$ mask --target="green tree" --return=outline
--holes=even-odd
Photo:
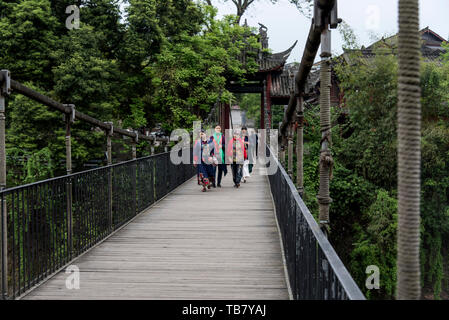
[[[152,98],[153,106],[153,117],[159,119],[169,113],[171,119],[165,124],[171,128],[178,126],[190,126],[193,120],[207,117],[211,107],[220,97],[224,102],[228,100],[229,94],[225,89],[226,77],[232,77],[243,81],[248,73],[254,73],[257,69],[255,56],[249,58],[244,67],[237,58],[245,48],[259,48],[257,38],[251,34],[251,29],[234,24],[234,17],[226,17],[222,20],[215,20],[216,10],[210,7],[202,7],[205,11],[206,23],[205,27],[201,33],[194,35],[182,33],[180,42],[165,42],[161,53],[156,56],[157,62],[147,67],[145,71],[152,82],[154,89],[154,94]]]
[[[377,198],[366,211],[366,215],[368,220],[367,228],[357,225],[355,227],[358,232],[358,237],[355,242],[353,251],[351,253],[352,261],[351,266],[351,273],[365,291],[365,295],[369,298],[381,298],[393,299],[395,295],[396,281],[396,256],[397,204],[397,200],[389,195],[385,190],[379,189],[377,192]],[[366,279],[366,268],[371,265],[378,266],[380,273],[380,289],[376,290],[368,290],[362,285]]]
[[[58,112],[50,111],[46,106],[35,102],[21,95],[14,94],[9,101],[8,108],[6,145],[8,173],[8,186],[14,186],[21,183],[38,181],[36,179],[51,178],[56,168],[53,154],[49,157],[49,150],[55,151],[50,146],[57,144],[58,137],[56,132],[59,126],[63,126],[62,116]],[[44,93],[43,90],[29,83],[25,84],[38,92]]]
[[[332,226],[337,230],[351,230],[347,232],[340,232],[334,242],[345,261],[351,265],[351,271],[358,275],[359,286],[363,286],[361,270],[364,264],[378,264],[384,277],[384,285],[379,294],[370,294],[374,298],[388,298],[394,296],[394,278],[392,272],[396,259],[392,252],[386,254],[381,248],[394,248],[396,240],[374,228],[379,221],[373,219],[372,210],[379,200],[380,191],[387,192],[389,197],[395,198],[397,190],[396,164],[397,158],[396,132],[397,70],[396,58],[392,56],[384,49],[379,49],[374,59],[362,59],[356,55],[352,57],[352,63],[348,65],[340,65],[335,68],[345,95],[346,107],[349,111],[348,123],[338,125],[334,128],[333,141],[333,150],[337,168],[330,188],[334,201],[331,213],[335,218]],[[447,262],[444,257],[448,250],[447,240],[449,235],[448,170],[446,163],[449,132],[446,120],[448,107],[447,80],[449,76],[448,61],[443,59],[441,63],[423,62],[421,75],[423,119],[422,134],[422,197],[421,204],[422,232],[421,243],[423,284],[427,292],[431,290],[435,298],[439,298],[442,291],[447,289]],[[379,198],[374,202],[365,195],[367,190],[358,196],[366,204],[362,206],[350,205],[343,200],[356,196],[354,192],[361,189],[365,181],[373,186]],[[345,181],[338,172],[338,165],[350,170],[364,180],[348,185],[346,198],[340,187]],[[355,243],[355,248],[350,257],[344,252],[350,252],[346,243]],[[395,218],[383,226],[384,230],[390,230],[394,225]],[[391,204],[384,212],[393,211]],[[345,216],[346,228],[341,222]]]
[[[255,129],[260,127],[261,104],[261,94],[236,94],[237,100],[238,105],[240,106],[242,110],[246,111],[247,119],[253,120],[255,125]]]
[[[10,70],[14,79],[25,82],[32,81],[39,84],[40,87],[47,90],[51,89],[54,84],[51,70],[55,63],[51,54],[57,46],[57,40],[56,28],[58,21],[52,14],[49,0],[22,0],[24,1],[12,2],[0,1],[0,6],[2,9],[2,15],[0,18],[0,42],[2,49],[0,52],[0,67],[5,68]]]

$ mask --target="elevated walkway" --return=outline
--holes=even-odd
[[[66,280],[70,275],[62,271],[22,298],[27,300],[40,299],[211,299],[289,299],[279,235],[267,176],[259,174],[261,169],[255,168],[252,177],[238,189],[233,188],[231,170],[222,182],[223,188],[212,189],[203,194],[194,177],[137,217],[122,229],[77,259],[74,263],[80,270],[80,289],[66,289]]]

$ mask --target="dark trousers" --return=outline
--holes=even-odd
[[[216,180],[218,185],[221,185],[222,178],[224,173],[226,169],[226,165],[224,164],[220,164],[216,167],[215,168],[215,172]]]
[[[242,177],[242,165],[240,164],[231,164],[232,173],[233,177],[234,184],[240,184]]]

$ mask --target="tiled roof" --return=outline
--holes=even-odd
[[[361,60],[368,63],[376,56],[376,50],[380,50],[377,53],[382,52],[382,48],[385,48],[385,54],[397,54],[397,46],[398,36],[397,34],[390,37],[382,39],[374,43],[366,48],[362,46],[362,49],[358,50],[344,50],[343,57],[349,64],[350,57],[349,53],[353,52],[357,52],[361,53]],[[423,40],[421,49],[422,55],[425,61],[433,61],[438,62],[440,54],[445,51],[441,44],[441,43],[446,40],[427,27],[419,31]]]
[[[267,54],[263,57],[260,59],[258,59],[259,67],[259,72],[264,72],[273,70],[281,68],[284,66],[292,51],[296,45],[298,41],[296,41],[290,48],[282,52],[278,53],[271,54]]]
[[[283,73],[275,75],[274,74],[272,79],[271,96],[273,97],[286,97],[290,96],[292,81],[289,75],[284,72]]]
[[[272,79],[271,96],[274,98],[279,97],[290,97],[291,91],[294,87],[294,77],[299,69],[299,65],[293,64],[289,64],[284,66],[283,73],[273,74]]]

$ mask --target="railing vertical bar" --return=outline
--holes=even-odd
[[[0,220],[1,227],[1,244],[0,248],[1,252],[1,266],[0,264],[1,272],[1,289],[2,299],[7,299],[7,254],[6,256],[7,248],[7,233],[6,224],[7,220],[6,213],[6,207],[5,194],[1,194],[1,222]]]
[[[88,247],[89,249],[92,245],[92,241],[93,243],[95,229],[94,226],[95,220],[94,222],[94,217],[95,207],[94,209],[95,200],[94,202],[95,196],[93,190],[94,190],[93,181],[93,174],[89,173],[87,176],[88,185],[87,190],[87,199],[89,200],[88,219]]]
[[[68,178],[66,182],[66,186],[67,190],[66,189],[67,213],[67,221],[68,231],[67,229],[68,234],[67,241],[68,253],[69,261],[72,257],[73,251],[73,224],[72,193],[72,185],[71,178]]]
[[[57,205],[56,200],[58,196],[56,182],[50,182],[51,192],[51,198],[49,202],[49,204],[51,208],[51,215],[50,220],[51,218],[51,223],[49,224],[50,232],[50,257],[51,255],[50,264],[50,273],[52,273],[56,270],[55,257],[57,253],[56,236],[55,231],[56,221],[56,217],[55,219],[57,209],[56,207]]]
[[[40,246],[38,252],[39,272],[39,276],[38,280],[40,281],[43,277],[45,266],[43,260],[45,252],[45,236],[44,223],[42,223],[43,218],[42,199],[43,198],[42,194],[44,191],[42,187],[36,185],[36,187],[38,195],[38,199],[37,204],[38,204],[37,219],[39,229],[39,233],[40,237],[39,238]]]
[[[134,161],[132,164],[131,168],[132,172],[132,181],[133,199],[133,212],[132,216],[135,216],[137,213],[137,161]],[[136,159],[136,157],[133,158]]]
[[[34,236],[32,226],[32,216],[30,204],[30,188],[25,188],[26,193],[27,197],[27,228],[28,232],[27,241],[28,239],[27,256],[28,261],[27,264],[28,270],[28,274],[27,289],[30,289],[32,283],[33,267],[32,245],[32,237]]]
[[[88,249],[90,246],[90,239],[91,227],[90,223],[91,219],[91,194],[90,190],[91,186],[90,181],[90,176],[91,175],[87,174],[84,177],[84,186],[83,188],[84,192],[83,201],[86,205],[84,210],[85,214],[84,235],[85,233],[85,245],[83,249],[83,251]]]
[[[11,252],[11,263],[10,261],[11,269],[11,278],[12,286],[11,297],[15,298],[16,287],[16,283],[15,279],[16,273],[16,244],[15,242],[16,238],[15,236],[16,230],[15,215],[16,217],[15,210],[15,193],[11,193],[11,213],[10,222],[11,230],[10,228],[11,240],[10,244]]]
[[[74,250],[72,250],[74,254],[79,255],[82,240],[81,229],[81,216],[80,212],[82,212],[80,208],[82,204],[80,200],[80,180],[79,175],[73,179],[75,188],[74,187],[75,192],[73,193],[74,197],[73,205],[73,227],[74,225],[73,232],[73,242]],[[68,227],[67,234],[71,233],[70,232],[70,220],[69,222],[70,215],[67,209],[67,229]],[[68,252],[70,253],[70,241],[67,242]],[[71,258],[70,254],[69,255],[69,259]],[[75,241],[76,238],[76,243]]]
[[[22,263],[22,254],[21,249],[22,235],[21,237],[22,231],[22,221],[20,205],[20,193],[18,189],[17,192],[17,243],[17,258],[18,268],[17,275],[18,273],[17,281],[18,295],[20,295],[21,289],[21,288],[22,266],[21,261]]]
[[[27,282],[27,263],[25,247],[26,237],[26,222],[27,220],[25,208],[24,193],[24,189],[20,189],[21,197],[21,218],[22,216],[21,222],[22,236],[21,240],[22,260],[22,268],[23,278],[22,283],[20,286],[22,291],[26,286]],[[21,290],[20,295],[22,292]]]
[[[44,278],[48,276],[49,272],[48,271],[49,264],[48,263],[48,258],[50,253],[49,246],[49,231],[47,222],[49,206],[48,205],[43,207],[43,217],[42,217],[44,233],[44,244],[43,249],[44,260],[43,264],[44,266],[44,270],[43,274]],[[48,204],[48,200],[50,191],[49,190],[49,186],[45,186],[47,187],[43,188],[42,187],[44,196],[42,200],[42,204]]]
[[[36,250],[37,244],[36,231],[34,207],[34,201],[35,203],[34,196],[35,198],[34,189],[32,185],[28,190],[29,191],[30,201],[29,207],[30,219],[30,226],[31,232],[30,243],[30,247],[29,247],[31,255],[31,278],[30,287],[34,286],[35,282],[36,270]]]
[[[83,245],[81,250],[84,251],[87,249],[88,245],[88,230],[86,230],[88,226],[88,222],[89,218],[88,213],[89,215],[88,208],[89,204],[84,200],[88,200],[88,192],[87,187],[88,183],[87,181],[87,177],[85,174],[82,179],[82,197],[79,199],[82,199],[83,203],[83,210],[81,213],[83,216],[82,235],[83,233]]]
[[[89,241],[90,225],[89,226],[90,218],[90,212],[89,207],[90,209],[89,186],[89,176],[88,174],[84,176],[84,179],[83,183],[84,183],[83,189],[84,193],[82,198],[84,203],[85,203],[84,218],[85,218],[83,231],[85,239],[83,250],[83,251],[88,249],[89,245]]]
[[[112,176],[112,171],[113,171],[111,167],[109,167],[107,168],[108,176],[108,199],[109,227],[110,232],[112,232],[114,228],[113,227],[113,206],[112,199],[113,195]]]
[[[39,275],[38,270],[39,272],[38,261],[38,254],[40,242],[39,243],[38,229],[37,218],[36,207],[37,199],[36,201],[37,195],[36,186],[32,186],[31,188],[32,198],[32,212],[33,234],[33,240],[32,244],[33,256],[33,280],[32,284],[33,286],[37,283],[37,279]]]
[[[77,210],[78,208],[77,215],[78,227],[79,227],[77,231],[79,240],[78,241],[78,247],[77,251],[79,251],[75,254],[79,255],[83,250],[84,242],[84,234],[83,230],[84,222],[84,205],[83,198],[84,194],[83,189],[83,180],[82,176],[78,176],[77,179],[78,194],[77,201]]]

